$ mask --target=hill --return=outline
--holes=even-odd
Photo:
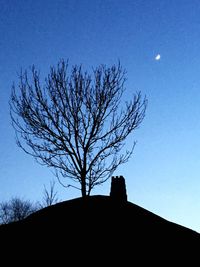
[[[66,254],[68,258],[77,255],[76,257],[83,257],[83,255],[91,257],[95,255],[99,260],[106,259],[115,261],[133,259],[141,262],[148,259],[148,262],[161,266],[164,258],[165,262],[176,261],[188,261],[199,260],[198,252],[200,247],[200,234],[180,225],[170,222],[147,210],[130,202],[115,199],[109,196],[96,195],[84,198],[78,198],[62,202],[35,212],[24,220],[14,223],[8,225],[0,226],[0,237],[5,249],[16,252],[20,247],[20,251],[26,251],[27,256],[36,245],[38,255],[44,255],[44,251],[48,251],[53,260],[60,255]],[[161,262],[157,261],[161,256]]]

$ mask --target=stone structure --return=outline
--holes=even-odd
[[[110,196],[111,197],[116,200],[125,201],[127,201],[126,187],[125,180],[123,176],[113,176],[111,181],[111,185]]]

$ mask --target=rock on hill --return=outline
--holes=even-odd
[[[161,266],[167,262],[173,261],[199,261],[198,251],[200,250],[200,234],[182,226],[166,220],[128,201],[118,201],[112,197],[99,195],[65,201],[38,211],[26,218],[25,220],[7,225],[0,226],[0,234],[1,242],[5,251],[23,252],[30,257],[41,257],[41,253],[45,259],[60,259],[61,256],[65,258],[71,257],[75,260],[82,259],[82,263],[89,261],[95,256],[95,265],[104,259],[106,263],[109,260],[115,263],[122,260],[133,260],[142,262],[148,260],[148,264],[152,263],[157,266]],[[68,266],[75,266],[75,264]],[[135,266],[141,266],[140,264]]]

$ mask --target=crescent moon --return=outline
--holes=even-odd
[[[159,54],[157,54],[155,58],[156,62],[157,61],[161,59],[161,55]]]

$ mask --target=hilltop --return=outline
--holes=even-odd
[[[70,253],[74,252],[78,253],[82,252],[98,253],[100,247],[105,254],[109,250],[114,250],[117,256],[128,258],[133,254],[136,259],[142,255],[150,254],[156,259],[158,254],[166,257],[166,259],[174,258],[182,260],[186,257],[191,258],[197,256],[196,251],[200,245],[200,234],[180,225],[170,222],[155,214],[139,206],[127,201],[121,201],[108,196],[97,195],[84,198],[78,198],[58,203],[38,211],[21,221],[0,227],[1,240],[10,245],[9,249],[14,248],[19,242],[23,249],[30,247],[36,244],[38,248],[44,248],[50,251],[53,249],[55,257],[60,249],[64,249]]]
[[[164,266],[182,262],[191,264],[199,261],[200,234],[192,230],[177,224],[171,222],[141,207],[128,201],[126,192],[125,179],[121,176],[119,177],[112,177],[110,196],[99,195],[77,198],[59,203],[42,209],[30,215],[24,220],[6,225],[0,226],[0,237],[3,251],[16,254],[20,264],[23,257],[18,255],[24,255],[29,259],[37,261],[43,259],[45,264],[50,263],[55,260],[58,267],[58,261],[64,259],[68,262],[72,262],[68,266],[76,266],[76,263],[87,265],[95,258],[95,265],[119,264],[119,261],[124,267],[131,262],[139,262],[140,267],[144,263],[153,264],[153,266]]]

